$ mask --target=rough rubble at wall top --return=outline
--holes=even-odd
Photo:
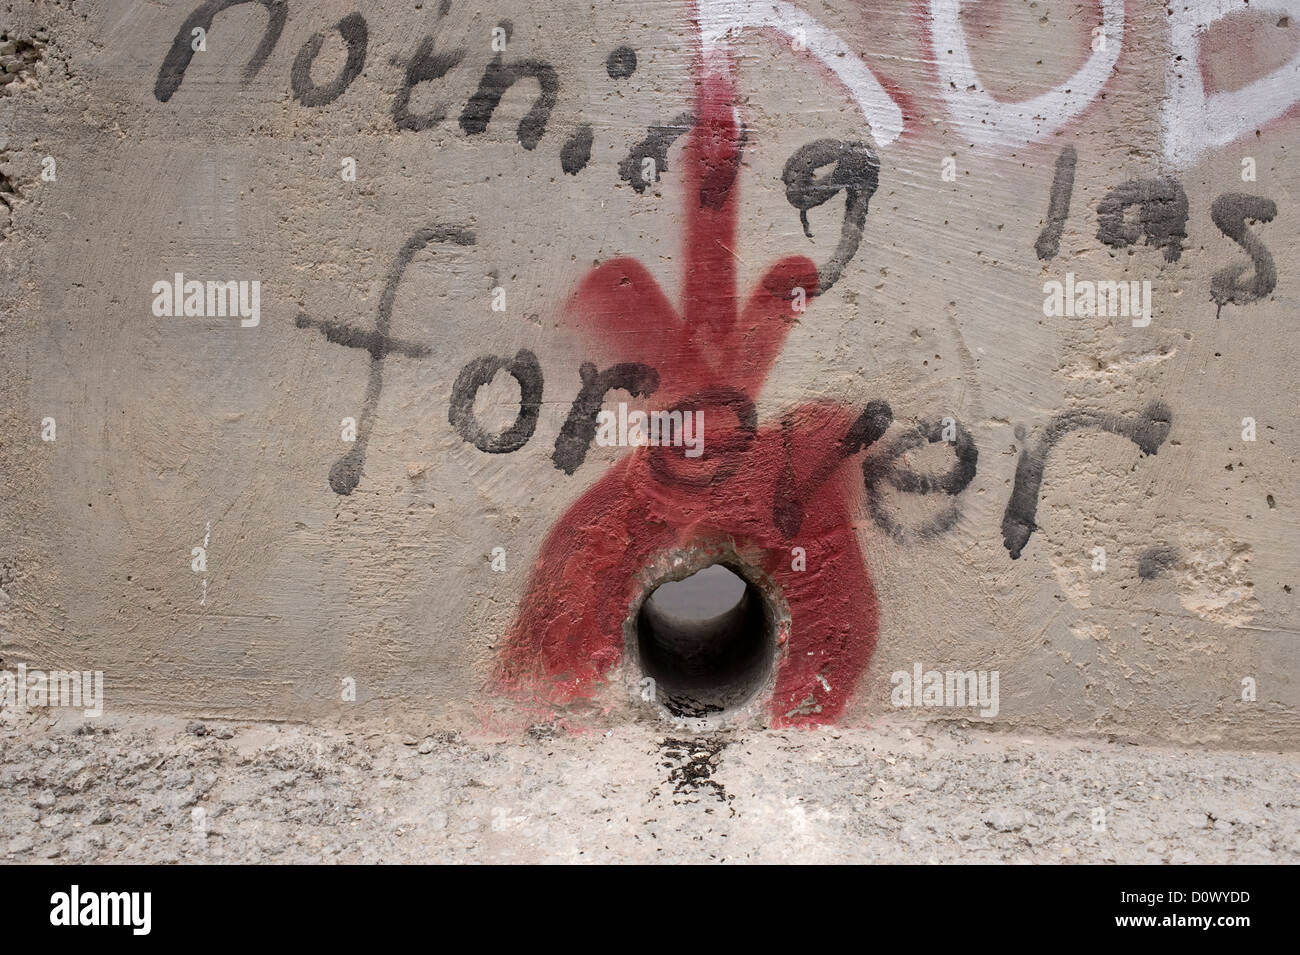
[[[1295,262],[1300,170],[1295,161],[1300,21],[1293,3],[966,3],[518,3],[170,2],[148,7],[121,2],[17,3],[0,24],[0,222],[6,365],[0,669],[103,671],[107,706],[292,718],[435,712],[440,720],[505,728],[558,720],[576,728],[679,712],[772,725],[865,724],[882,713],[1134,738],[1295,744],[1300,717],[1296,594]],[[768,626],[773,665],[734,714],[663,698],[637,663],[638,612],[652,588],[711,561],[735,568]]]

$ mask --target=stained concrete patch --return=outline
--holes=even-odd
[[[1254,595],[1254,586],[1250,571],[1252,548],[1247,543],[1210,532],[1201,532],[1188,535],[1178,578],[1179,597],[1183,606],[1204,619],[1233,626],[1249,623],[1259,607]]]
[[[1138,575],[1141,579],[1150,580],[1157,578],[1175,565],[1178,559],[1178,552],[1176,548],[1157,545],[1146,550],[1139,556],[1138,567]]]
[[[1088,580],[1089,566],[1082,558],[1074,555],[1066,557],[1054,553],[1051,558],[1052,569],[1061,590],[1072,606],[1078,609],[1087,609],[1090,605],[1091,588]]]

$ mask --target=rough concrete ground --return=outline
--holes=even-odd
[[[59,724],[29,716],[19,725],[10,717],[0,736],[0,858],[10,862],[563,862],[1056,862],[1300,862],[1300,754],[1201,751],[1034,739],[922,724],[884,724],[870,729],[760,732],[693,736],[652,724],[629,724],[602,736],[570,736],[540,725],[515,741],[478,741],[446,731],[416,740],[378,726],[346,729],[299,725],[123,717]],[[1093,827],[1097,809],[1104,810],[1104,831]]]

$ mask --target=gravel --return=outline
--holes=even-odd
[[[1300,857],[1300,754],[1208,751],[1003,736],[933,724],[903,723],[851,729],[693,734],[659,724],[631,724],[602,735],[574,735],[542,724],[511,740],[429,729],[415,738],[378,724],[338,727],[121,716],[74,724],[0,723],[0,859],[12,862],[502,862],[959,862],[1296,863]]]

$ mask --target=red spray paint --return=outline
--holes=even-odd
[[[706,59],[700,54],[696,123],[685,150],[685,277],[681,310],[674,308],[647,269],[634,259],[617,259],[599,266],[582,281],[571,302],[572,313],[622,361],[642,361],[659,370],[660,382],[653,408],[697,408],[705,412],[705,454],[690,460],[677,448],[639,447],[624,456],[559,519],[544,543],[497,667],[499,689],[556,706],[594,696],[624,652],[624,624],[641,595],[640,572],[662,554],[724,541],[779,589],[791,615],[789,638],[781,649],[769,712],[774,726],[826,723],[837,719],[874,648],[878,625],[878,601],[852,526],[851,511],[861,485],[843,443],[857,416],[851,408],[816,402],[789,410],[775,423],[744,423],[793,323],[794,289],[817,289],[817,268],[807,257],[791,256],[773,264],[740,308],[736,272],[737,186],[743,140],[729,58]],[[806,570],[792,570],[793,547],[805,549]]]

